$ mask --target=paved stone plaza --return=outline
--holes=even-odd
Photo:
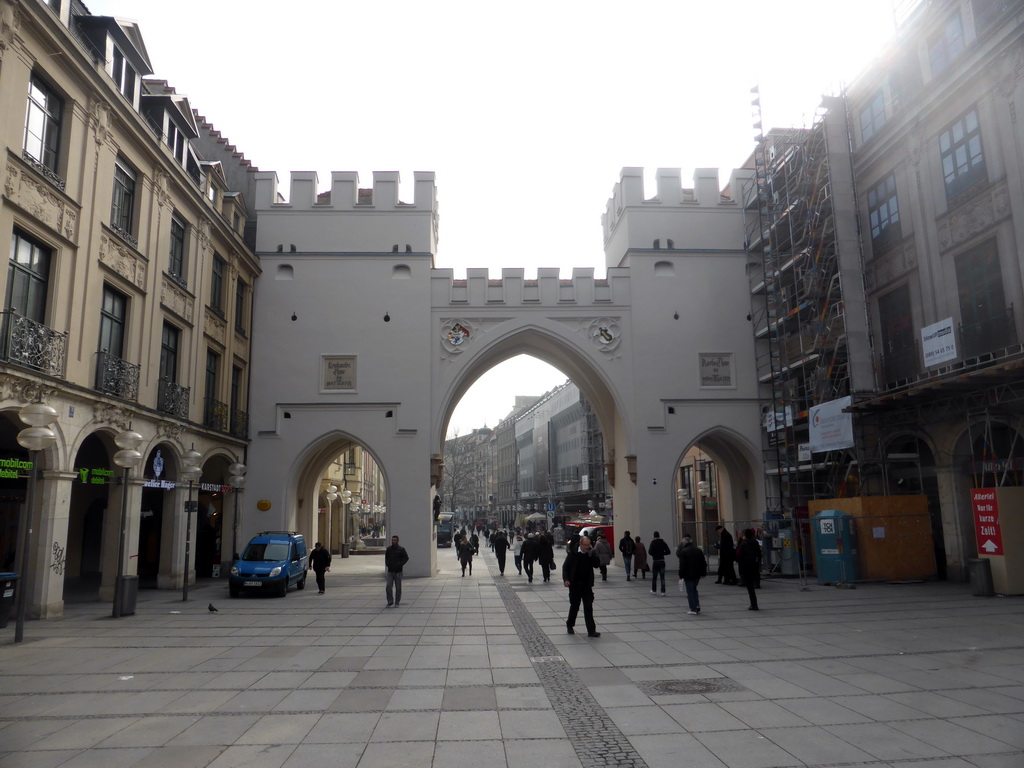
[[[558,581],[529,583],[510,566],[501,578],[489,552],[476,561],[473,576],[461,577],[453,552],[440,551],[440,576],[406,581],[401,608],[385,610],[381,557],[335,558],[324,597],[309,589],[286,596],[229,599],[225,582],[199,584],[184,605],[175,592],[142,592],[136,616],[111,620],[107,603],[69,605],[62,619],[28,622],[23,645],[13,645],[14,621],[0,633],[0,766],[276,768],[280,766],[454,768],[645,766],[652,768],[759,768],[801,766],[960,768],[1021,768],[1024,764],[1024,598],[979,598],[964,584],[863,585],[854,591],[799,584],[793,580],[766,580],[759,594],[761,612],[747,612],[746,590],[702,582],[702,614],[691,617],[673,579],[667,598],[649,594],[649,582],[626,583],[620,569],[595,587],[599,640],[565,634],[566,591]]]

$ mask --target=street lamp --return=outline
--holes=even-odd
[[[124,568],[127,524],[128,484],[129,469],[138,466],[144,457],[137,449],[143,439],[140,434],[132,430],[129,425],[129,429],[115,436],[114,441],[119,449],[113,456],[114,463],[123,469],[122,477],[121,506],[119,525],[119,539],[117,565],[115,576],[114,597],[112,611],[112,618],[119,618],[122,614],[122,605],[124,598]]]
[[[29,452],[31,468],[27,484],[26,499],[19,512],[19,524],[20,540],[17,550],[15,567],[20,577],[20,583],[17,587],[15,643],[19,643],[23,641],[24,625],[27,605],[28,585],[29,550],[31,538],[31,515],[34,502],[34,493],[36,477],[36,464],[39,453],[53,445],[56,440],[56,434],[48,427],[58,419],[57,410],[40,402],[25,405],[19,412],[20,420],[29,426],[18,433],[17,438],[18,443]]]
[[[233,487],[234,499],[234,511],[232,531],[232,561],[236,558],[238,553],[237,544],[239,521],[239,497],[246,480],[245,475],[247,468],[245,464],[238,462],[231,464],[228,468],[229,476],[229,484]]]
[[[185,532],[184,565],[182,596],[182,601],[188,601],[188,590],[190,559],[191,525],[191,515],[193,504],[192,497],[193,485],[202,476],[202,468],[197,464],[203,456],[193,448],[186,452],[182,458],[183,469],[179,474],[180,479],[189,483],[188,499],[185,510]]]
[[[325,527],[327,534],[327,547],[330,551],[330,544],[333,534],[333,502],[339,498],[338,487],[332,483],[327,486],[325,496],[328,503],[327,514],[327,523]]]

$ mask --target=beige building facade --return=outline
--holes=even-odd
[[[147,78],[153,72],[138,25],[89,14],[81,3],[1,0],[0,11],[0,139],[4,147],[0,226],[4,304],[0,364],[0,455],[13,470],[0,479],[0,554],[8,565],[15,561],[18,513],[34,483],[31,545],[23,577],[30,616],[59,616],[67,594],[111,600],[117,571],[122,494],[127,494],[124,572],[144,587],[180,588],[184,578],[186,537],[192,549],[187,578],[216,572],[230,547],[236,499],[227,468],[245,459],[252,294],[260,266],[244,236],[248,219],[245,190],[229,187],[223,153],[202,157],[200,145],[217,146],[219,137],[166,82]],[[20,407],[39,400],[57,410],[56,444],[31,458],[18,442]],[[119,485],[122,472],[113,462],[114,437],[130,428],[141,435],[142,463]],[[180,481],[184,455],[194,449],[202,475],[191,486]],[[248,175],[247,163],[230,153],[238,167],[230,169],[234,179]],[[190,499],[197,514],[185,514]]]

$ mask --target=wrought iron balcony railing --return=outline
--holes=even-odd
[[[184,419],[188,419],[190,388],[182,386],[170,381],[161,379],[158,384],[158,395],[157,410]]]
[[[224,433],[228,432],[229,416],[229,409],[227,404],[212,398],[206,398],[204,406],[204,417],[203,424],[208,428]]]
[[[243,440],[248,438],[248,412],[240,410],[232,409],[231,413],[230,432],[232,436]]]
[[[1018,341],[1014,320],[1013,304],[1005,312],[981,321],[960,325],[960,336],[963,347],[961,357],[968,358],[976,357],[1008,348],[1016,345]]]
[[[22,159],[41,175],[50,183],[62,192],[65,192],[65,180],[48,167],[42,163],[26,150],[22,150]]]
[[[137,401],[138,395],[140,372],[140,366],[126,361],[108,352],[98,352],[95,389],[100,392],[127,400]]]
[[[7,362],[28,368],[59,378],[65,378],[66,353],[68,334],[64,332],[57,332],[40,323],[18,314],[15,309],[3,310],[2,347],[2,358]]]

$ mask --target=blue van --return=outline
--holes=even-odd
[[[304,537],[299,533],[280,531],[266,531],[258,534],[248,543],[239,559],[232,566],[229,579],[229,593],[232,598],[239,596],[243,590],[269,592],[282,596],[286,596],[289,586],[295,585],[297,589],[304,589],[306,579],[308,554]]]

